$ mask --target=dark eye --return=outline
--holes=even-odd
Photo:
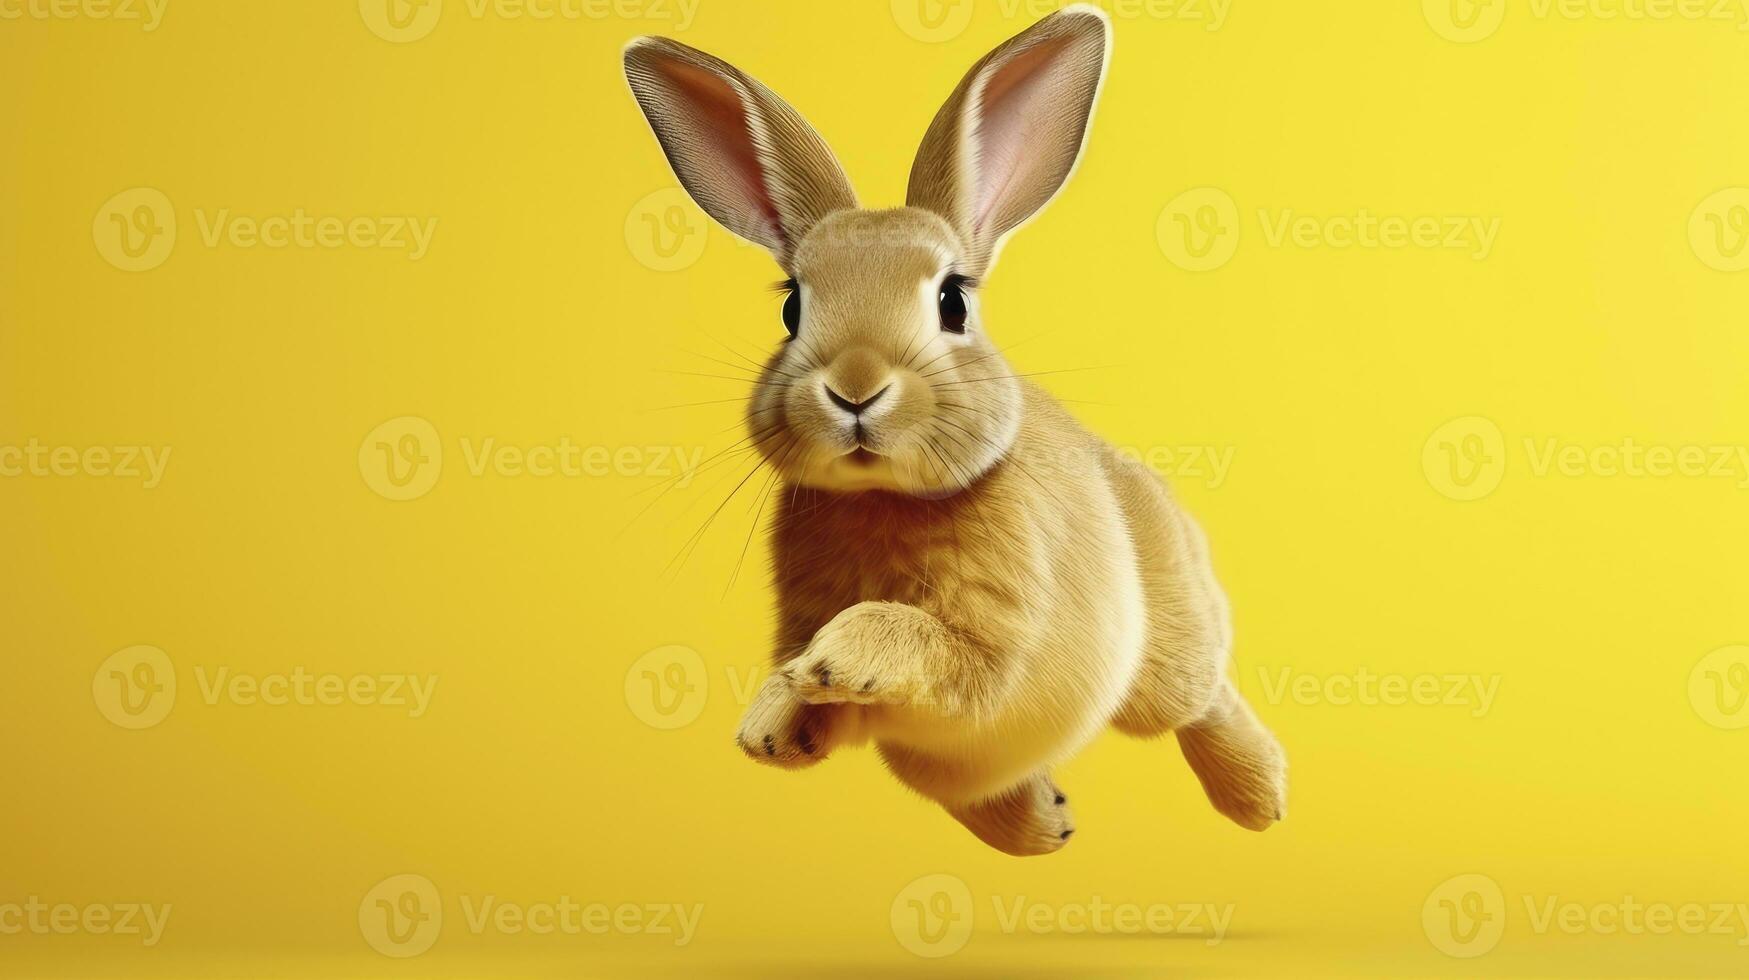
[[[947,277],[942,284],[939,296],[939,307],[942,330],[960,335],[965,332],[968,315],[968,310],[965,291],[970,282],[965,277],[955,274]]]
[[[792,280],[784,285],[788,292],[783,304],[781,313],[784,324],[789,334],[793,338],[798,334],[802,310],[800,289],[799,284]]]

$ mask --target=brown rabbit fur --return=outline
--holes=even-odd
[[[752,441],[785,481],[772,544],[780,618],[773,670],[748,711],[737,739],[752,759],[787,768],[816,764],[837,748],[872,740],[897,778],[944,808],[990,846],[1021,856],[1060,850],[1075,829],[1066,800],[1049,773],[1110,725],[1138,737],[1173,733],[1215,807],[1242,826],[1261,831],[1284,814],[1285,754],[1229,681],[1230,623],[1202,533],[1154,474],[1088,433],[1041,389],[1017,377],[985,332],[975,294],[1006,238],[1054,197],[1077,165],[1108,61],[1110,23],[1099,9],[1079,4],[1051,15],[980,60],[934,120],[919,152],[904,209],[863,211],[825,143],[784,101],[731,65],[669,39],[639,39],[626,49],[627,77],[678,177],[701,206],[732,231],[769,248],[791,277],[791,339],[767,363],[747,411]]]

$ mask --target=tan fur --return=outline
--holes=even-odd
[[[779,621],[774,670],[748,711],[737,740],[758,761],[788,767],[812,766],[837,748],[872,740],[896,778],[941,805],[983,841],[1012,855],[1044,854],[1064,846],[1075,827],[1050,771],[1110,726],[1142,738],[1173,732],[1215,807],[1246,828],[1262,829],[1283,816],[1285,755],[1226,677],[1231,640],[1226,601],[1212,573],[1206,540],[1155,475],[1086,432],[1041,389],[1018,378],[985,332],[974,294],[964,335],[943,329],[939,301],[945,276],[987,272],[1004,238],[1054,195],[1077,161],[1105,65],[1109,23],[1096,9],[1077,5],[1053,15],[979,62],[932,126],[912,175],[912,206],[883,212],[783,198],[806,186],[834,186],[810,139],[789,153],[780,142],[721,163],[699,200],[709,211],[776,213],[783,228],[766,243],[799,283],[803,316],[797,336],[769,360],[748,409],[752,442],[785,480],[772,538]],[[680,92],[663,78],[710,64],[688,54],[665,62],[666,43],[630,48],[648,92]],[[674,138],[663,139],[679,172],[709,175],[713,165],[683,157],[716,139]],[[743,109],[788,131],[807,126],[786,105],[761,98]],[[650,114],[660,136],[670,117],[698,118],[715,112],[683,106]],[[1006,154],[1008,172],[992,177],[978,168]],[[761,155],[782,159],[789,176],[775,180]],[[1038,152],[1017,160],[1016,133]],[[736,71],[730,80],[744,92],[758,85]]]

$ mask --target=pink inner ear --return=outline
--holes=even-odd
[[[696,158],[716,161],[724,169],[730,192],[739,194],[745,212],[763,221],[774,235],[782,238],[781,216],[765,183],[764,172],[752,135],[747,109],[736,89],[716,74],[676,60],[665,60],[660,69],[684,100],[687,108],[696,118],[696,125],[688,132],[709,145]],[[730,229],[742,234],[750,229]]]
[[[1014,57],[988,77],[982,91],[977,131],[979,158],[975,225],[981,229],[1013,192],[1035,180],[1043,161],[1056,152],[1056,146],[1039,146],[1040,130],[1048,130],[1053,120],[1048,118],[1048,104],[1059,56],[1070,41],[1065,37],[1042,42]]]

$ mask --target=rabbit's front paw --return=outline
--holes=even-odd
[[[780,673],[799,698],[811,704],[934,705],[950,713],[957,710],[927,672],[920,649],[904,613],[885,603],[862,603],[847,610],[820,629],[804,652],[784,666]]]
[[[783,677],[772,676],[763,684],[744,717],[736,737],[737,744],[748,756],[758,762],[783,768],[800,768],[813,765],[825,758],[831,732],[829,712],[835,709],[811,705],[801,700]]]

